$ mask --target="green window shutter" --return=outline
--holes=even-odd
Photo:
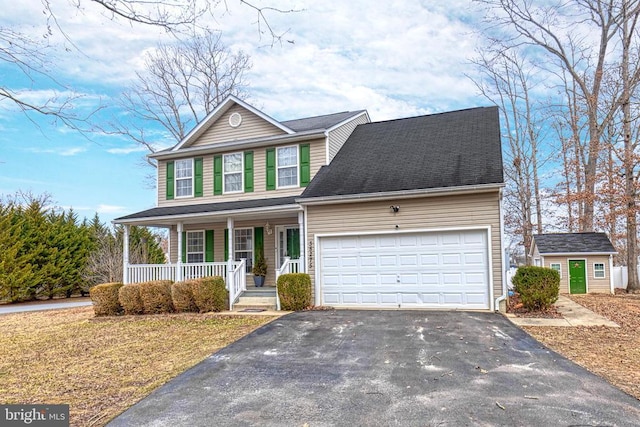
[[[288,256],[292,259],[299,259],[300,255],[300,230],[296,228],[297,229],[287,229],[287,246]]]
[[[258,257],[258,254],[262,254],[264,257],[264,228],[262,227],[255,227],[254,230],[254,236],[255,246],[254,257],[257,261]]]
[[[185,263],[187,262],[187,239],[186,235],[187,233],[183,231],[182,234],[182,262]]]
[[[166,200],[172,200],[174,197],[174,162],[169,160],[166,164]]]
[[[254,181],[253,160],[254,156],[253,151],[244,152],[244,192],[254,192]]]
[[[213,262],[214,260],[214,230],[206,230],[205,233],[205,262]]]
[[[224,234],[224,253],[225,261],[228,261],[229,259],[229,242],[228,238],[229,234],[229,229],[225,229]]]
[[[305,144],[299,146],[300,158],[300,186],[305,187],[309,184],[310,180],[310,144]]]
[[[222,195],[222,156],[214,156],[214,195]]]
[[[203,158],[194,158],[194,197],[203,197]]]
[[[276,155],[275,148],[271,148],[266,150],[266,190],[275,190],[276,186]]]

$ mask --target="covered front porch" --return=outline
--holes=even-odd
[[[180,281],[209,276],[220,276],[224,278],[230,293],[230,309],[248,288],[255,288],[252,270],[257,259],[262,255],[267,263],[267,273],[264,285],[265,289],[275,289],[277,279],[281,274],[305,272],[304,211],[290,198],[286,198],[280,205],[269,199],[261,201],[268,206],[255,206],[259,201],[229,202],[208,205],[180,206],[152,209],[115,220],[124,226],[123,284],[138,283],[155,280],[165,280]],[[168,243],[167,264],[130,264],[129,259],[129,229],[131,225],[167,228],[168,232]],[[239,205],[249,205],[242,209],[226,209]]]

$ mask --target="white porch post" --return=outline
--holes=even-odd
[[[227,284],[229,288],[233,285],[230,281],[231,279],[231,272],[233,271],[234,249],[233,242],[234,244],[234,230],[233,232],[234,224],[234,220],[232,217],[228,217],[227,220],[228,238],[228,242],[227,244],[228,248],[227,269]]]
[[[122,279],[124,284],[129,284],[129,276],[128,272],[129,262],[129,237],[130,225],[124,225],[123,246],[123,275]]]
[[[304,212],[298,212],[299,239],[299,263],[300,273],[306,273],[306,264],[305,243],[306,239],[305,238],[306,234],[306,230],[304,228]]]
[[[178,222],[177,225],[177,257],[175,277],[176,277],[175,281],[178,282],[183,280],[182,275],[182,261],[183,255],[182,251],[183,243],[183,222]]]

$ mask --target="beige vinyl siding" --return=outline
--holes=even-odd
[[[500,239],[499,192],[466,195],[446,196],[353,203],[307,206],[307,249],[315,245],[314,236],[320,234],[371,232],[387,232],[397,230],[434,230],[446,228],[452,229],[466,227],[491,227],[491,249],[494,299],[502,294],[502,263]],[[315,257],[308,268],[314,287],[315,297],[315,264],[319,258]],[[400,210],[396,215],[390,210],[389,205],[400,205]],[[316,255],[314,246],[312,255]]]
[[[585,260],[587,272],[587,293],[611,293],[609,259],[609,255],[590,255],[580,254],[575,256],[544,256],[544,267],[551,268],[551,263],[559,263],[561,266],[561,270],[560,293],[569,293],[568,260]],[[605,274],[605,278],[594,278],[594,263],[600,263],[604,264]]]
[[[276,238],[275,227],[279,225],[296,226],[298,222],[297,214],[295,217],[245,221],[236,221],[233,228],[246,228],[265,227],[267,220],[274,231],[270,236],[265,229],[264,236],[264,252],[268,267],[268,273],[265,284],[268,286],[275,286],[276,252]],[[224,222],[194,224],[184,225],[184,231],[203,230],[214,230],[214,262],[223,262],[227,260],[224,257],[224,236],[227,225],[226,221]],[[178,241],[176,227],[172,225],[170,233],[170,239],[171,263],[176,263],[178,260]],[[253,286],[252,279],[248,279],[247,286]]]
[[[301,187],[266,191],[266,147],[250,149],[254,154],[254,192],[225,194],[213,196],[213,154],[197,157],[203,157],[203,197],[175,198],[171,200],[166,200],[166,161],[158,161],[158,206],[170,206],[233,201],[267,198],[293,196],[300,195],[305,188]],[[311,179],[325,163],[325,139],[318,139],[298,144],[282,144],[278,146],[299,145],[309,143],[310,147]],[[227,153],[242,152],[236,149]],[[215,154],[221,155],[226,153]],[[272,148],[277,146],[269,146]]]
[[[330,163],[348,138],[355,129],[357,125],[361,124],[368,123],[367,117],[366,113],[351,121],[331,131],[328,136],[328,143],[329,157],[328,162]]]
[[[286,132],[246,109],[238,105],[235,105],[226,112],[209,128],[195,141],[190,145],[191,147],[208,145],[223,142],[281,135],[287,134]],[[242,117],[242,121],[240,127],[234,128],[229,125],[229,116],[237,111]]]

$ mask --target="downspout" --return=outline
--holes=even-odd
[[[615,294],[614,284],[613,269],[613,256],[614,255],[610,254],[609,259],[609,270],[610,286],[610,290],[612,294]]]
[[[500,201],[499,206],[500,234],[501,267],[502,289],[502,294],[495,301],[494,310],[499,312],[500,303],[506,299],[508,294],[506,280],[505,256],[504,247],[504,227],[503,204],[503,189],[500,187],[499,194]]]

